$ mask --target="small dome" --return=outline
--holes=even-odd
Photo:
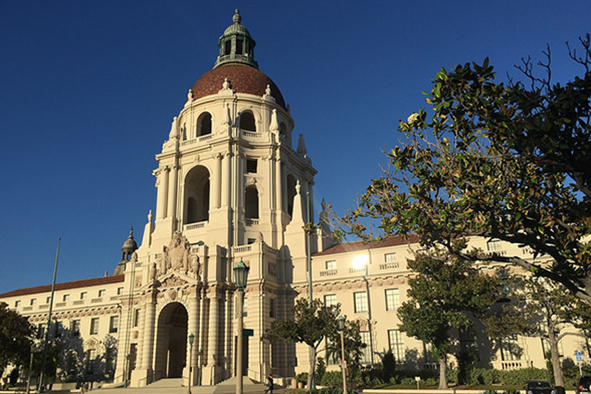
[[[230,84],[230,88],[237,93],[244,93],[262,96],[266,93],[267,86],[269,86],[271,93],[277,104],[286,109],[285,101],[277,85],[265,74],[256,68],[243,64],[232,63],[221,65],[211,70],[202,76],[192,87],[192,92],[194,100],[211,95],[217,94],[222,88],[225,78]]]
[[[137,243],[136,242],[133,237],[133,226],[130,231],[130,233],[127,239],[124,243],[121,249],[124,252],[131,253],[138,249]]]

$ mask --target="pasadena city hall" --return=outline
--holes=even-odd
[[[308,296],[310,282],[314,297],[329,305],[340,303],[343,316],[360,322],[362,340],[367,344],[361,361],[366,365],[381,363],[381,356],[390,349],[401,368],[436,368],[427,345],[400,332],[396,309],[407,297],[409,271],[405,264],[417,239],[387,238],[379,242],[331,244],[328,225],[321,225],[313,236],[304,231],[305,222],[326,220],[325,204],[317,215],[313,211],[314,170],[302,134],[294,135],[294,120],[278,86],[260,70],[254,55],[255,43],[236,9],[233,21],[218,40],[219,53],[212,69],[199,78],[186,95],[186,102],[174,119],[160,153],[156,154],[157,169],[153,171],[157,189],[156,210],[149,212],[139,247],[131,231],[122,248],[122,257],[112,275],[57,284],[51,308],[51,285],[19,289],[0,295],[0,299],[40,328],[41,336],[46,330],[65,341],[57,376],[83,373],[87,380],[101,380],[138,387],[166,378],[182,378],[183,385],[216,385],[235,376],[238,331],[243,330],[243,374],[260,383],[272,372],[278,384],[291,385],[296,374],[308,371],[308,346],[298,344],[265,341],[260,338],[276,319],[289,318],[296,298]],[[478,353],[480,365],[503,369],[545,366],[544,353],[549,347],[539,338],[517,337],[494,351],[483,331],[476,328],[458,334],[458,348]],[[590,358],[589,340],[573,329],[560,343],[563,359],[572,358],[579,350],[587,363]],[[250,268],[244,294],[242,320],[236,315],[238,295],[231,271],[241,261]],[[524,250],[497,240],[471,239],[471,243],[489,252],[524,255]],[[323,354],[320,350],[330,369],[338,369],[338,361]],[[49,310],[53,309],[51,326],[47,327]]]

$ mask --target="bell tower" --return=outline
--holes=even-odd
[[[156,158],[158,165],[154,171],[157,193],[155,215],[149,214],[141,245],[125,268],[126,289],[131,289],[123,298],[122,320],[128,323],[121,330],[122,337],[127,338],[118,363],[130,367],[122,375],[131,376],[131,385],[141,386],[156,380],[181,374],[189,382],[199,378],[205,384],[215,384],[234,376],[236,332],[242,328],[252,330],[254,336],[245,338],[246,370],[252,379],[262,381],[269,372],[292,376],[295,365],[295,350],[284,345],[262,344],[259,339],[277,318],[287,317],[295,296],[294,283],[305,283],[307,255],[315,251],[315,245],[303,229],[305,223],[313,220],[312,204],[315,170],[308,155],[302,134],[293,141],[294,120],[277,85],[260,70],[254,55],[255,41],[242,23],[237,9],[232,22],[218,40],[219,53],[213,68],[198,79],[189,90],[180,113],[173,118],[168,136]],[[250,268],[245,294],[244,327],[237,327],[232,269],[241,260]],[[167,354],[182,354],[186,353],[185,366],[196,366],[196,369],[169,364]],[[130,366],[123,357],[133,351],[139,355],[135,367]],[[191,335],[191,344],[192,354],[187,344]]]

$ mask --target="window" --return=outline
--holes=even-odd
[[[256,132],[255,120],[253,114],[250,112],[244,112],[240,114],[240,128],[243,130],[249,131]]]
[[[325,357],[327,365],[338,365],[341,355],[341,353],[337,351],[329,351],[329,349],[340,349],[340,344],[338,344],[338,345],[333,342],[327,337],[325,337],[326,339],[326,353]]]
[[[62,298],[63,302],[65,302],[69,301],[70,297],[70,295],[68,294],[64,294]]]
[[[360,332],[361,340],[366,346],[366,347],[362,349],[361,360],[360,360],[362,364],[371,364],[371,357],[370,336],[370,332],[368,331],[362,331],[364,332]]]
[[[247,173],[257,173],[257,160],[251,159],[247,159],[246,163],[246,167]]]
[[[358,292],[354,293],[354,305],[355,313],[360,313],[369,311],[368,310],[368,304],[367,293],[365,292]]]
[[[111,316],[110,319],[109,329],[109,333],[116,333],[118,332],[119,322],[119,316]]]
[[[331,294],[329,295],[325,295],[324,298],[324,302],[325,306],[330,307],[338,305],[337,304],[336,294]]]
[[[399,290],[397,289],[386,289],[385,291],[386,305],[386,310],[389,311],[395,311],[399,308],[400,304],[399,297]]]
[[[140,309],[135,309],[133,313],[133,327],[138,327],[140,323]]]
[[[117,295],[122,295],[123,293],[124,288],[122,287],[118,287],[117,290]]]
[[[275,316],[275,299],[271,298],[269,301],[269,317],[274,318]]]
[[[256,239],[254,238],[248,238],[247,240],[247,244],[250,245],[255,243],[256,241]]]
[[[16,308],[20,307],[21,303],[21,302],[22,301],[19,300],[15,301],[15,308]]]
[[[34,306],[36,303],[36,299],[34,298],[30,300],[30,306]]]
[[[513,361],[520,360],[521,356],[522,350],[518,343],[516,335],[505,339],[501,340],[501,356],[503,361]]]
[[[259,219],[259,197],[257,188],[253,185],[249,185],[251,186],[246,187],[245,194],[245,219]]]
[[[397,364],[405,362],[405,354],[403,338],[401,332],[397,329],[388,330],[388,336],[389,346],[390,350],[394,356]]]
[[[96,351],[95,349],[91,349],[86,352],[86,370],[87,374],[91,374],[92,375],[94,371],[94,367],[96,356]]]
[[[98,296],[99,298],[103,298],[105,296],[105,292],[107,292],[103,289],[102,289],[98,291]]]
[[[396,261],[396,253],[387,253],[385,254],[384,255],[384,259],[385,263],[392,263]]]
[[[51,296],[47,296],[46,298],[46,302],[44,303],[49,304],[51,300]]]
[[[38,339],[42,339],[45,337],[46,329],[46,324],[39,324],[38,326],[37,337]]]
[[[99,318],[93,318],[91,319],[90,330],[90,335],[97,335],[99,330]]]
[[[208,135],[212,133],[212,118],[211,114],[207,113],[203,113],[199,118],[197,124],[197,137]]]
[[[502,248],[501,241],[497,239],[494,239],[487,241],[487,250],[492,252],[493,251],[497,251],[502,250]]]
[[[248,300],[249,299],[245,298],[243,300],[243,317],[247,317],[248,315]]]
[[[83,300],[87,298],[87,292],[81,292],[80,295],[80,300]]]
[[[337,268],[336,265],[336,260],[325,261],[326,270],[335,270]]]
[[[70,328],[71,332],[75,335],[78,335],[80,332],[80,320],[72,320],[70,323]]]
[[[546,355],[546,353],[550,352],[550,345],[548,339],[543,337],[541,338],[543,354]],[[563,346],[561,341],[559,341],[557,345],[558,349],[558,352],[560,357],[564,357],[564,353]]]

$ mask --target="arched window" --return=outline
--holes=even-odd
[[[198,166],[190,170],[185,181],[184,195],[185,207],[185,224],[206,221],[209,219],[210,186],[210,175],[208,169],[202,166]]]
[[[245,215],[246,219],[259,219],[259,203],[258,192],[256,186],[252,185],[246,188],[245,193]]]
[[[247,111],[240,114],[240,128],[243,130],[255,132],[256,128],[254,116],[251,112]]]
[[[206,112],[200,115],[197,122],[197,137],[207,135],[212,133],[212,115]]]
[[[290,216],[290,218],[293,214],[294,198],[296,194],[296,180],[291,174],[287,176],[287,212]]]

